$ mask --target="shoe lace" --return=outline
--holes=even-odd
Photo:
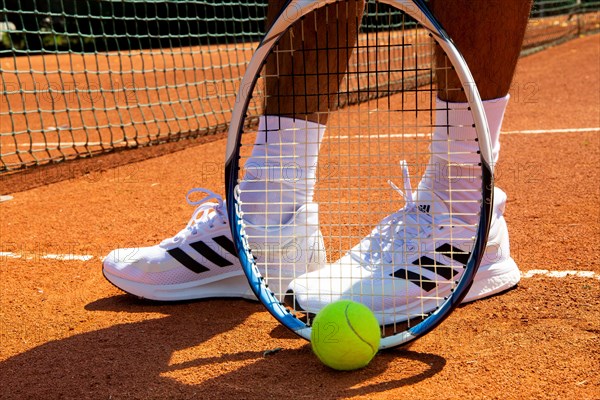
[[[403,247],[408,242],[420,235],[429,235],[431,230],[432,218],[429,214],[422,212],[415,203],[407,164],[404,160],[400,162],[402,168],[403,182],[403,190],[399,189],[390,179],[388,182],[392,188],[405,200],[405,204],[403,208],[383,219],[367,238],[368,242],[361,245],[360,257],[361,261],[366,262],[365,267],[370,268],[378,268],[381,263],[389,264],[393,262],[393,256],[397,249]],[[408,249],[408,251],[413,251],[416,249]],[[358,256],[354,251],[353,256]]]
[[[227,224],[227,218],[223,200],[221,196],[208,189],[202,188],[193,188],[186,193],[186,201],[191,205],[197,207],[185,228],[170,239],[165,240],[165,242],[171,241],[177,242],[190,235],[196,235],[201,228],[207,226],[212,229],[216,221],[222,224]],[[206,196],[199,200],[192,200],[192,195],[203,192]],[[208,202],[213,199],[218,202]]]

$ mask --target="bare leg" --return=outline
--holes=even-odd
[[[508,94],[519,55],[531,6],[532,0],[432,0],[431,10],[455,43],[468,63],[483,100],[500,98]],[[466,98],[464,92],[454,91],[445,91],[446,87],[460,87],[456,74],[451,74],[448,79],[448,86],[442,78],[438,80],[439,90],[438,95],[440,99],[451,102],[465,102]],[[438,61],[441,55],[437,54]]]
[[[347,68],[348,61],[357,38],[358,28],[362,17],[364,1],[360,0],[349,0],[345,2],[338,2],[321,8],[302,21],[298,22],[280,41],[278,60],[272,57],[268,60],[266,68],[268,77],[266,90],[269,97],[266,102],[265,108],[268,115],[294,116],[303,115],[310,121],[325,124],[340,83]],[[268,26],[273,22],[286,0],[274,0],[269,3],[268,18]],[[294,55],[294,50],[304,50]]]
[[[475,80],[485,102],[484,108],[489,121],[488,107],[497,117],[495,123],[498,134],[520,48],[532,0],[430,0],[433,4],[433,11],[454,40],[470,66]],[[450,75],[446,82],[448,71],[440,71],[437,77],[440,100],[436,103],[435,127],[431,144],[431,158],[414,199],[422,213],[427,213],[439,206],[441,211],[431,211],[432,217],[445,213],[445,206],[451,209],[449,215],[454,224],[460,220],[460,225],[476,224],[479,220],[480,198],[480,179],[470,179],[481,173],[478,143],[472,115],[463,92],[450,89],[462,87],[455,73]],[[494,215],[488,243],[482,264],[465,299],[471,301],[493,295],[514,286],[520,279],[519,269],[510,257],[506,224],[503,217],[505,195],[498,195],[494,202]],[[334,263],[331,269],[325,268],[319,276],[319,287],[341,288],[346,284],[341,277],[345,262],[343,258],[339,264]],[[405,243],[395,244],[402,235],[398,228],[407,229],[399,223],[388,230],[389,243],[394,243],[392,249],[397,252],[392,259],[391,265],[402,258]],[[448,241],[451,246],[463,246],[471,235],[457,226]],[[357,294],[358,283],[341,290],[341,294],[362,301],[362,294]],[[385,289],[377,283],[365,281],[365,286],[369,286],[369,293],[384,293]],[[291,286],[296,295],[308,291],[297,284],[293,280]],[[428,242],[419,231],[416,238],[424,251]],[[373,248],[370,237],[361,243],[360,248]],[[364,275],[368,276],[384,262],[382,258]],[[438,67],[444,65],[442,55],[437,53]],[[404,258],[407,270],[414,267],[408,258]],[[436,179],[437,170],[446,175],[443,179]],[[407,282],[396,287],[412,287],[413,283]],[[431,242],[435,247],[444,242],[440,239]],[[403,298],[402,289],[397,292],[399,299]],[[295,301],[302,301],[302,296],[297,296]],[[494,147],[496,155],[500,147]]]
[[[531,5],[531,0],[432,0],[431,9],[463,55],[469,66],[482,99],[490,130],[493,163],[498,162],[500,147],[500,130],[508,99],[508,94],[520,52]],[[438,97],[436,121],[438,127],[434,130],[432,144],[432,156],[421,184],[422,190],[432,190],[456,212],[465,215],[466,222],[472,222],[477,218],[473,215],[475,199],[472,194],[478,181],[469,178],[480,173],[475,129],[464,128],[474,123],[465,103],[467,99],[465,92],[458,89],[461,85],[455,73],[445,69],[437,71]],[[503,210],[505,195],[498,191],[494,204],[496,210]],[[436,65],[444,65],[443,52],[436,52]],[[451,150],[455,144],[458,150],[446,155],[448,138]],[[436,171],[445,171],[444,176],[437,179]]]
[[[350,0],[321,8],[303,23],[304,36],[287,33],[280,43],[280,50],[290,50],[279,57],[279,71],[274,59],[267,63],[267,73],[274,78],[268,80],[267,91],[271,96],[279,93],[280,101],[267,102],[266,114],[307,114],[311,121],[325,123],[332,96],[328,100],[322,96],[310,96],[304,101],[302,94],[315,95],[322,93],[336,93],[355,42],[363,10],[364,0]],[[532,0],[432,0],[430,8],[457,45],[471,69],[483,100],[499,98],[508,94],[521,48]],[[464,93],[453,91],[445,92],[446,82],[440,80],[438,96],[444,100],[454,102],[466,102]],[[272,0],[269,4],[267,25],[271,24],[286,0]],[[292,57],[292,50],[303,46],[307,48],[331,49],[305,53],[306,57]],[[450,74],[447,87],[459,87],[457,75]],[[294,100],[285,101],[285,90],[296,95]],[[328,73],[329,78],[318,81],[315,75]],[[338,24],[325,22],[337,20],[337,15],[346,15],[347,19],[341,18]],[[300,23],[291,32],[299,32]],[[501,28],[497,27],[501,20]],[[442,54],[437,54],[438,60]]]
[[[248,221],[257,224],[280,224],[288,220],[301,205],[312,201],[316,179],[316,167],[319,149],[324,133],[329,111],[335,108],[337,94],[356,40],[363,9],[363,0],[349,0],[324,6],[300,20],[280,39],[275,52],[268,58],[265,71],[266,93],[264,115],[259,122],[258,133],[251,157],[245,165],[246,173],[242,186],[247,192],[243,199],[246,204],[245,216]],[[268,25],[273,23],[285,1],[276,0],[269,2]],[[268,208],[267,204],[280,204],[277,211]],[[285,180],[292,176],[295,184],[290,184]]]

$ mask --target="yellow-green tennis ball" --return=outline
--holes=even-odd
[[[347,300],[342,300],[330,304],[323,308],[316,316],[312,325],[311,340],[313,352],[326,365],[337,370],[352,370],[364,367],[369,363],[378,351],[381,333],[378,321],[369,308],[362,304]]]

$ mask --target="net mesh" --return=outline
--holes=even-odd
[[[100,154],[126,148],[134,148],[212,134],[226,131],[241,76],[264,29],[267,1],[230,2],[223,0],[158,2],[149,0],[124,2],[87,0],[2,0],[0,11],[0,174],[4,175],[24,170],[30,167]],[[524,43],[526,52],[600,29],[600,1],[570,0],[536,0]],[[382,84],[400,87],[407,84],[406,77],[370,77],[347,81],[346,96],[338,101],[350,103],[366,100],[373,91],[367,89]],[[368,49],[365,45],[363,53],[352,56],[350,70],[369,60]],[[427,76],[408,77],[416,83]],[[367,15],[364,29],[368,30],[370,21]]]

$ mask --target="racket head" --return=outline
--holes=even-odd
[[[370,186],[376,174],[385,183],[389,177],[411,180],[399,172],[398,160],[409,159],[407,164],[420,172],[431,141],[426,131],[436,128],[434,76],[451,67],[462,83],[456,90],[463,90],[467,94],[468,110],[472,118],[478,145],[478,185],[481,189],[476,214],[477,221],[471,224],[473,235],[459,279],[452,282],[452,290],[437,298],[435,308],[415,318],[405,318],[389,324],[382,318],[382,349],[403,345],[429,332],[445,319],[463,299],[471,285],[484,253],[491,219],[493,197],[493,163],[488,127],[479,93],[466,63],[446,33],[421,1],[366,1],[365,7],[377,10],[374,14],[365,14],[349,69],[345,73],[334,103],[330,107],[328,130],[321,148],[316,183],[315,202],[319,204],[319,224],[324,234],[327,263],[333,263],[347,252],[388,214],[404,207],[400,197],[387,202],[385,211],[368,199],[360,202],[365,214],[374,213],[377,218],[359,222],[359,230],[344,234],[344,226],[352,223],[357,214],[339,204],[339,195],[342,191],[365,192],[355,187],[341,187],[341,182],[354,176],[362,177],[354,167],[363,154],[356,154],[357,148],[376,147],[384,150],[370,152],[367,159],[385,157],[379,164],[360,161],[361,165],[373,164],[363,178]],[[269,262],[256,257],[260,239],[248,233],[248,225],[244,218],[247,214],[240,185],[248,175],[245,163],[250,159],[256,132],[257,119],[264,102],[272,101],[265,92],[266,67],[270,57],[277,57],[279,43],[292,28],[297,29],[323,7],[337,7],[347,2],[292,0],[280,13],[254,53],[243,78],[232,115],[227,146],[225,170],[227,205],[232,235],[244,272],[255,295],[278,321],[301,337],[310,341],[312,314],[295,308],[293,302],[284,303],[285,287],[274,293],[269,284],[281,278],[267,273]],[[372,113],[366,127],[378,127],[376,134],[366,133],[361,121],[344,124],[344,118],[351,113],[355,115]],[[436,46],[443,50],[447,64],[443,67],[433,65],[432,50]],[[382,87],[377,78],[385,73],[396,83]],[[401,98],[382,106],[381,96],[390,93]],[[331,150],[355,142],[343,156]],[[399,127],[388,122],[393,114],[404,122]],[[394,64],[390,53],[398,50],[401,59]],[[306,272],[306,265],[295,265],[295,274]],[[367,186],[366,190],[383,192],[379,181],[376,187]],[[380,49],[389,56],[372,60],[373,54],[380,58]],[[422,114],[427,122],[418,121]],[[382,196],[391,197],[393,191]],[[335,218],[342,213],[345,218]],[[373,168],[381,168],[373,174]]]

